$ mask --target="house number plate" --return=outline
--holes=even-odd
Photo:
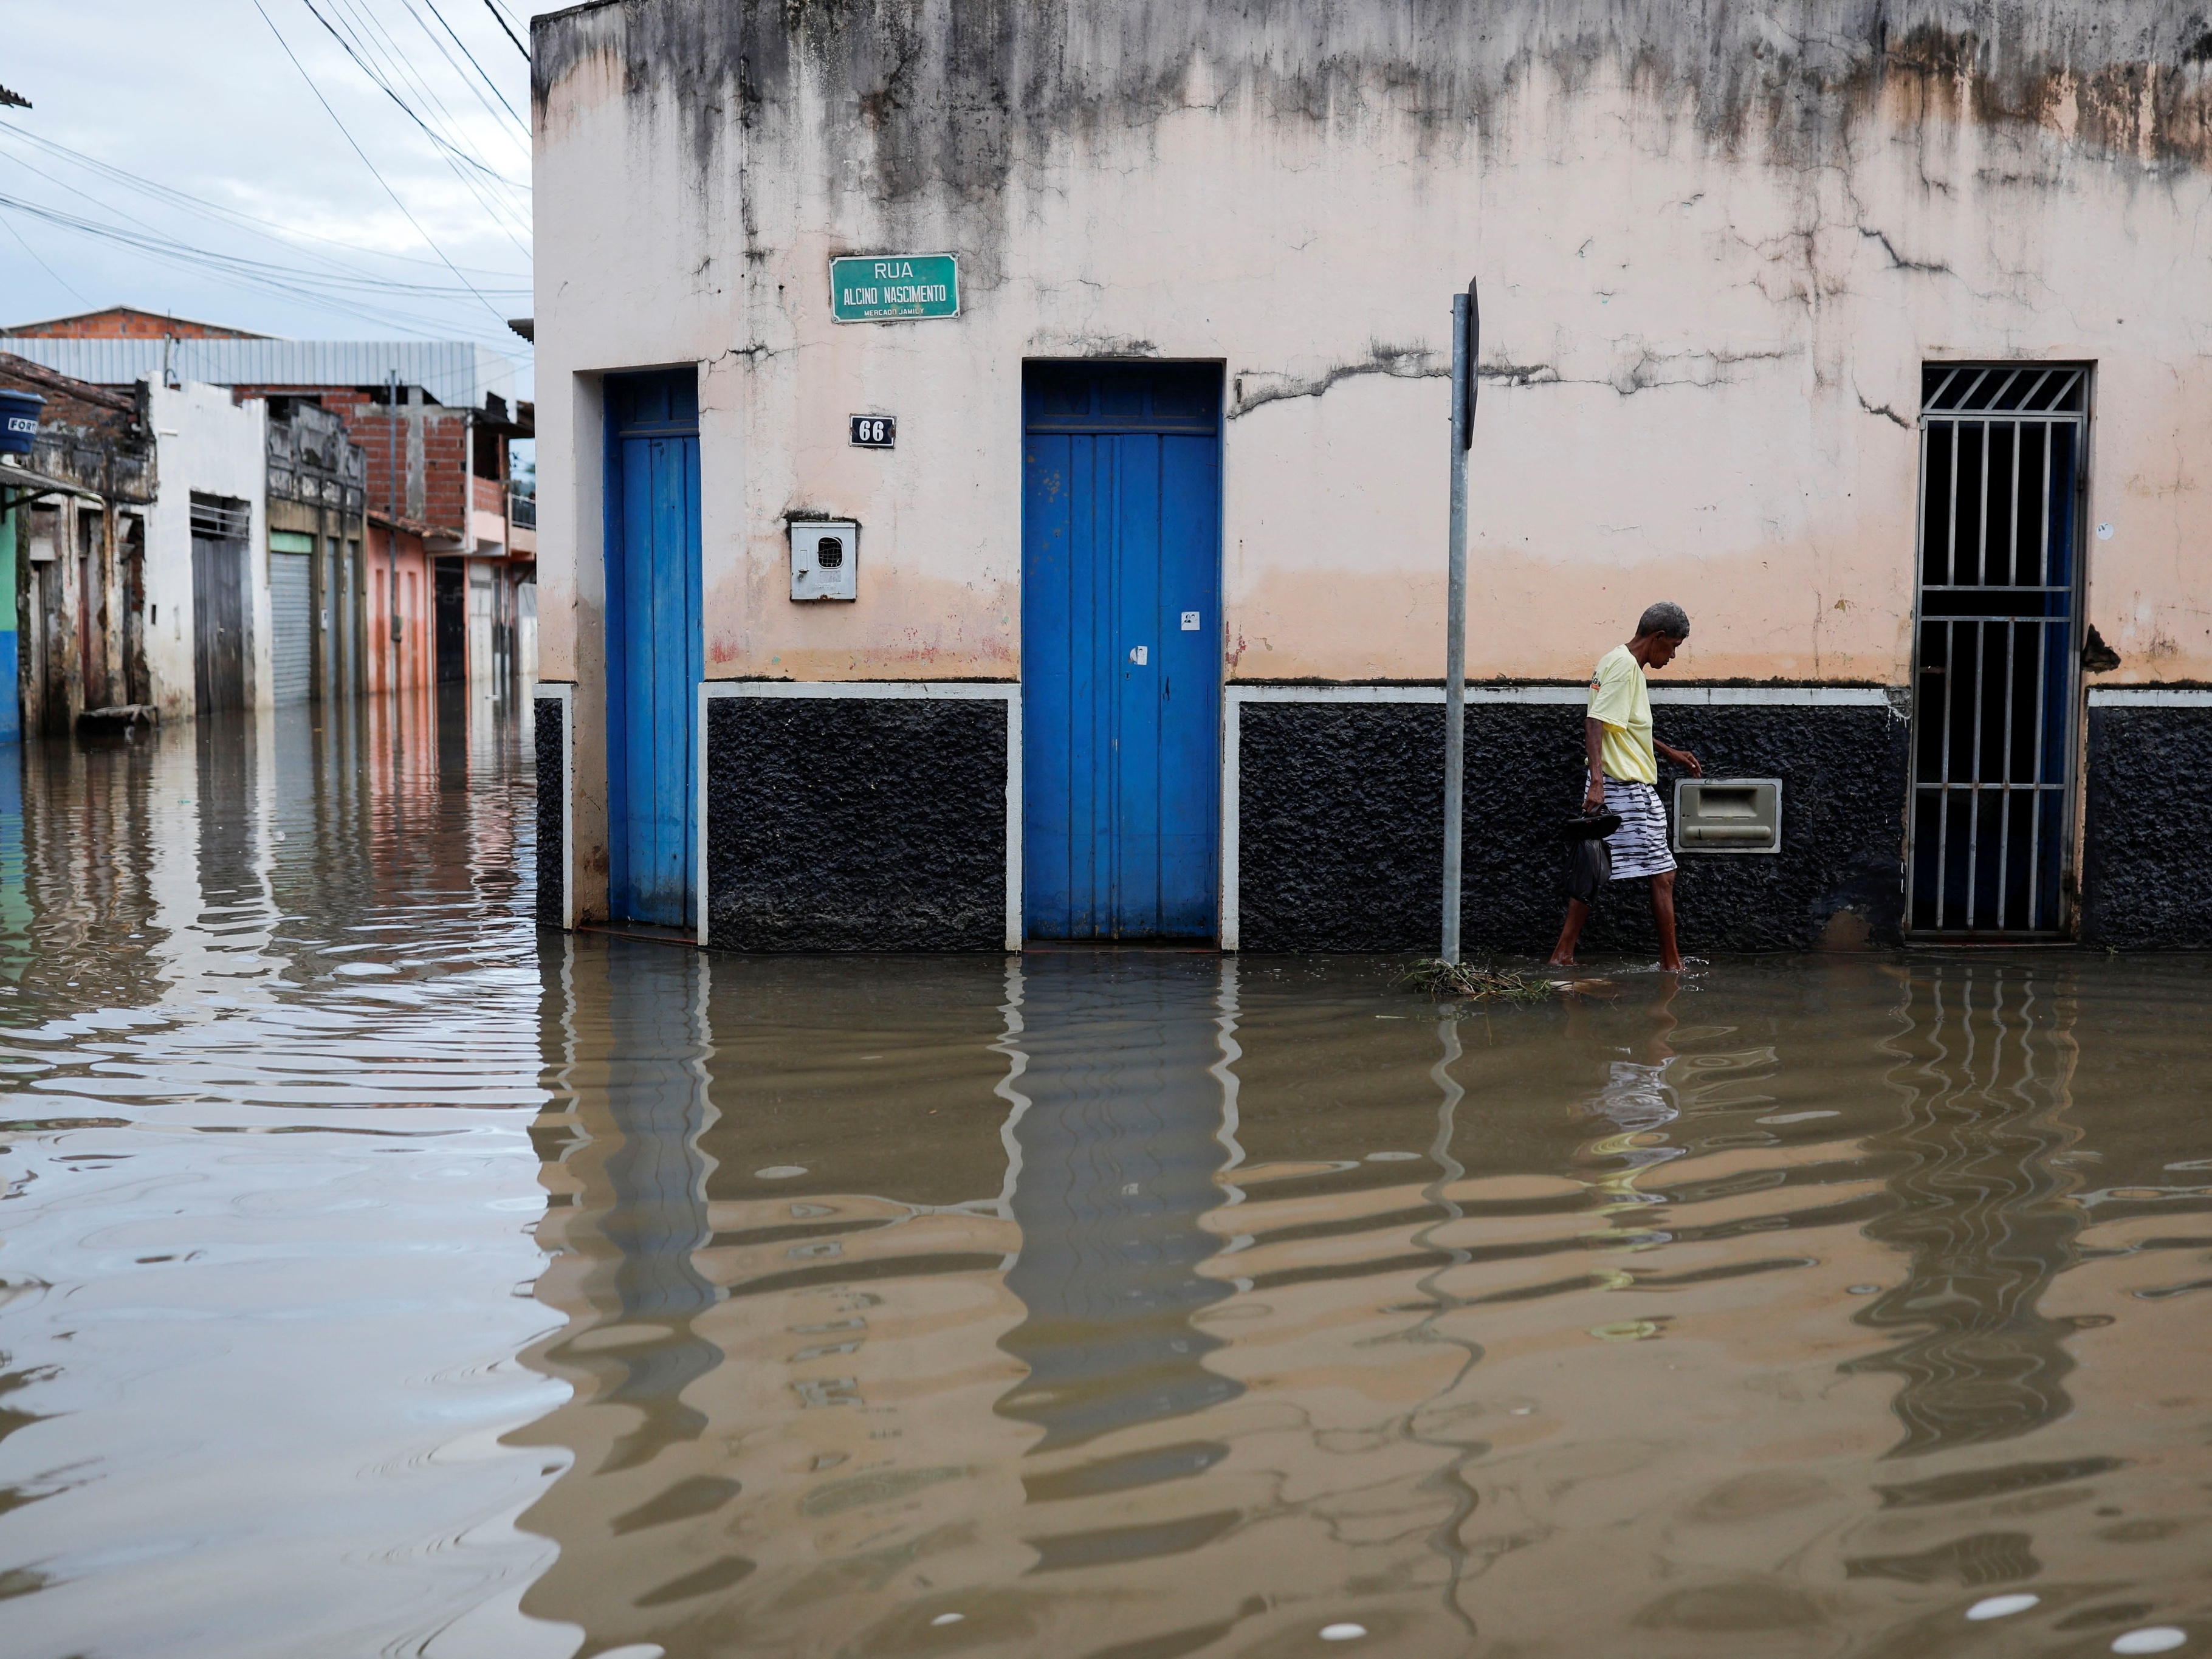
[[[896,422],[894,416],[872,415],[854,415],[849,417],[850,444],[856,447],[888,449],[895,447]]]

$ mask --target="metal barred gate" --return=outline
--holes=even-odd
[[[2076,744],[2082,480],[2088,373],[2081,366],[1944,364],[1924,367],[1907,893],[1908,931],[1923,938],[2029,939],[2063,936]]]

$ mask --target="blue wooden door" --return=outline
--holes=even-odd
[[[1204,365],[1032,364],[1025,370],[1023,609],[1025,913],[1028,934],[1046,939],[1211,938],[1217,933],[1220,685],[1218,368]]]
[[[611,911],[614,919],[678,927],[696,926],[695,767],[697,688],[702,676],[700,489],[696,372],[607,378],[606,614]]]

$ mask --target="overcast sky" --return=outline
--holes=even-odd
[[[118,304],[303,339],[468,338],[507,351],[527,370],[528,348],[505,328],[505,319],[529,314],[528,67],[501,20],[527,40],[526,17],[556,7],[525,0],[0,0],[0,83],[34,106],[0,110],[0,327]],[[368,68],[356,62],[331,29],[349,38]]]

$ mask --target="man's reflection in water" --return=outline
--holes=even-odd
[[[1868,1139],[1869,1152],[1900,1155],[1906,1165],[1888,1181],[1899,1203],[1865,1228],[1868,1236],[1903,1252],[1910,1263],[1904,1283],[1881,1295],[1858,1316],[1868,1326],[1914,1333],[1903,1342],[1847,1369],[1896,1374],[1904,1382],[1893,1403],[1905,1432],[1891,1455],[1911,1455],[2023,1436],[2071,1408],[2064,1382],[2075,1362],[2063,1344],[2078,1322],[2043,1316],[2037,1304],[2058,1274],[2072,1266],[2083,1212],[2065,1198],[2073,1181],[2050,1161],[2079,1138],[2061,1116],[2069,1106],[2075,1055],[2072,1000],[2053,970],[1939,964],[1910,981],[1892,1081],[1907,1097],[1904,1125]]]
[[[1599,1136],[1583,1149],[1580,1162],[1601,1161],[1609,1167],[1590,1183],[1600,1198],[1595,1212],[1610,1219],[1590,1237],[1613,1239],[1619,1249],[1641,1249],[1667,1242],[1671,1235],[1653,1226],[1653,1207],[1666,1204],[1665,1195],[1641,1189],[1637,1183],[1646,1172],[1685,1156],[1685,1148],[1668,1143],[1662,1133],[1681,1115],[1681,1103],[1670,1070],[1680,1058],[1667,1039],[1678,1023],[1672,1006],[1680,988],[1672,975],[1663,975],[1648,1007],[1648,1030],[1634,1060],[1610,1060],[1607,1083],[1587,1102],[1586,1111],[1613,1126],[1613,1132]],[[1589,1036],[1583,998],[1570,995],[1571,1029],[1578,1038]]]
[[[1035,957],[1024,971],[1026,1068],[1018,1085],[1030,1103],[1013,1129],[1022,1163],[1011,1201],[1023,1243],[1007,1279],[1029,1316],[1000,1345],[1030,1366],[1030,1376],[1000,1401],[1000,1410],[1045,1429],[1036,1451],[1051,1450],[1133,1424],[1184,1415],[1235,1397],[1240,1385],[1206,1369],[1202,1358],[1222,1343],[1193,1325],[1192,1316],[1231,1294],[1227,1285],[1200,1278],[1194,1269],[1220,1248],[1198,1220],[1222,1200],[1213,1178],[1228,1156],[1220,1139],[1221,1087],[1210,1071],[1220,1055],[1212,996],[1219,964],[1194,957],[1188,975],[1164,970],[1156,958],[1133,974],[1107,954]]]

